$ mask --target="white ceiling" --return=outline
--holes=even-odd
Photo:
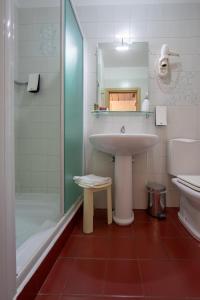
[[[200,0],[72,0],[73,4],[76,6],[89,6],[96,5],[94,6],[105,5],[122,5],[147,4],[160,4],[171,3],[173,4],[178,3],[182,4],[187,3],[191,4],[192,3],[200,3]]]
[[[112,43],[99,43],[99,48],[102,49],[103,59],[104,63],[104,67],[147,67],[148,65],[148,43],[146,42],[136,42],[131,45],[129,50],[121,52],[116,50],[116,44]]]

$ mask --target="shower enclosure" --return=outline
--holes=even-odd
[[[59,222],[81,195],[81,190],[74,184],[72,179],[74,175],[82,174],[83,114],[83,39],[70,1],[33,1],[15,1],[15,29],[14,100],[15,134],[15,169],[16,225],[17,271],[18,277],[23,272],[24,268],[47,238],[54,232]],[[32,93],[27,91],[27,84],[30,74],[40,73],[40,88],[38,92]]]
[[[60,6],[52,7],[25,7],[19,5],[15,7],[15,24],[16,28],[15,43],[15,76],[14,93],[15,115],[15,174],[16,206],[16,237],[18,272],[23,265],[26,253],[33,250],[36,244],[35,241],[42,237],[55,226],[61,215],[60,206],[60,108],[61,104],[60,89],[60,80],[61,76],[60,65]],[[38,93],[31,93],[27,91],[27,82],[30,74],[40,73],[40,89]]]

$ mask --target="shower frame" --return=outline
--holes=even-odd
[[[0,290],[2,299],[7,300],[13,299],[16,289],[16,259],[15,236],[15,213],[14,174],[14,142],[13,95],[13,51],[14,47],[13,38],[14,33],[13,12],[13,0],[2,0],[0,3],[0,68],[1,72],[0,81],[0,246],[1,244],[0,253]]]
[[[64,32],[64,0],[60,0],[61,6],[61,58],[60,62],[61,68],[61,101],[60,114],[61,118],[60,123],[60,144],[61,148],[60,152],[61,156],[60,161],[60,212],[61,218],[57,225],[53,234],[43,243],[38,252],[25,268],[18,278],[15,276],[16,272],[15,217],[15,186],[14,157],[15,153],[14,148],[14,103],[13,99],[14,93],[14,73],[13,69],[14,55],[14,0],[1,0],[0,5],[0,66],[3,71],[0,81],[0,174],[0,211],[4,212],[0,218],[0,242],[1,246],[0,255],[0,272],[1,278],[0,285],[1,295],[4,300],[16,299],[25,286],[58,239],[81,205],[83,200],[79,197],[72,207],[64,215],[64,108],[64,47],[65,43]],[[86,60],[85,45],[85,41],[81,27],[73,4],[70,0],[81,33],[83,37],[83,66],[85,65]],[[85,68],[83,67],[83,102],[84,100],[83,115],[86,110],[84,98],[86,94],[85,87],[85,79],[84,72]],[[83,142],[85,135],[85,121],[83,118]],[[83,156],[84,158],[84,143],[83,145]],[[83,170],[85,164],[83,159]]]

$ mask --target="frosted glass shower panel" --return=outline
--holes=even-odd
[[[60,53],[60,30],[61,26],[60,2],[57,2],[57,6],[53,7],[46,1],[44,7],[37,1],[31,1],[26,9],[21,2],[15,6],[15,49],[14,76],[15,82],[14,86],[15,134],[15,163],[16,217],[16,226],[17,248],[21,247],[27,240],[55,226],[60,217],[60,93],[60,62],[61,58]],[[30,77],[34,77],[35,73],[40,74],[40,90],[36,93],[27,92],[27,82]]]
[[[77,199],[81,193],[81,189],[73,182],[73,176],[82,174],[82,169],[83,161],[82,157],[83,153],[83,39],[75,16],[69,0],[65,0],[65,5],[65,76],[64,74],[65,82],[64,104],[65,132],[65,148],[64,152],[65,158],[65,209],[66,212]]]

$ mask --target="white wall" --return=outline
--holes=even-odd
[[[166,164],[167,159],[166,148],[167,140],[176,137],[196,138],[200,137],[199,123],[200,85],[200,4],[171,4],[153,5],[119,5],[113,6],[107,5],[103,6],[81,6],[77,7],[78,14],[87,42],[88,52],[87,91],[88,89],[87,102],[87,139],[86,143],[87,155],[87,172],[93,172],[98,175],[113,176],[113,165],[111,157],[99,152],[93,150],[88,141],[88,136],[93,133],[104,132],[118,132],[124,124],[128,133],[139,132],[153,132],[158,134],[160,138],[160,143],[145,154],[138,155],[133,166],[133,180],[134,208],[146,208],[145,182],[150,181],[156,181],[165,184],[168,190],[167,201],[168,206],[178,206],[178,192],[172,184],[170,178],[167,173]],[[130,115],[109,116],[97,118],[90,113],[96,100],[96,58],[95,54],[97,42],[111,42],[115,40],[115,35],[125,31],[137,41],[147,41],[149,45],[149,92],[152,109],[155,105],[168,105],[168,126],[160,128],[154,126],[155,121],[153,116],[147,119]],[[154,69],[155,61],[159,57],[160,49],[163,43],[167,43],[170,47],[180,53],[180,58],[172,58],[172,80],[169,86],[163,84],[159,85],[156,78]],[[100,198],[97,204],[99,206],[105,205],[104,198]]]
[[[15,79],[19,81],[27,81],[28,74],[36,72],[41,73],[41,89],[39,93],[35,94],[28,93],[26,90],[27,86],[21,86],[15,85],[15,135],[16,141],[15,145],[16,157],[16,192],[41,192],[50,193],[59,191],[59,173],[60,131],[60,7],[30,8],[17,7],[16,10],[16,28]]]

